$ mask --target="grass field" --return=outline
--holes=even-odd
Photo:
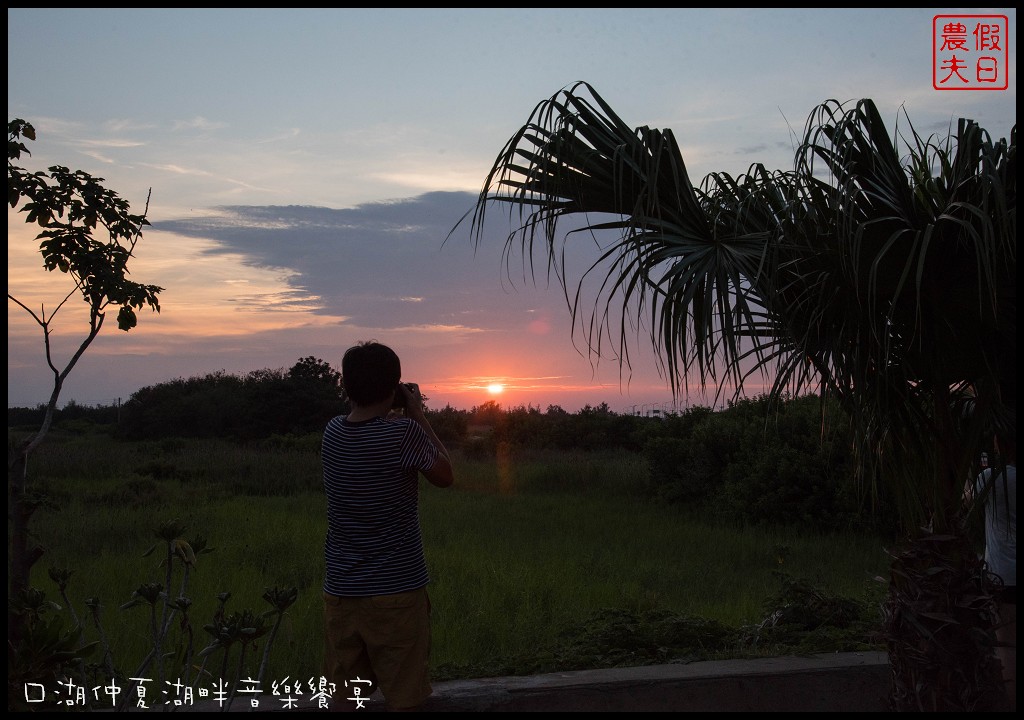
[[[802,650],[848,650],[868,646],[873,614],[885,586],[871,578],[889,572],[883,540],[871,536],[810,534],[791,529],[726,527],[645,498],[646,467],[636,454],[537,453],[480,460],[456,456],[457,485],[443,490],[424,485],[420,498],[434,625],[432,666],[438,679],[703,658],[743,657],[786,652],[797,642]],[[103,626],[120,669],[130,675],[151,647],[148,606],[119,609],[144,582],[164,582],[163,551],[145,554],[157,541],[153,528],[175,518],[186,526],[184,538],[204,537],[214,552],[199,555],[185,594],[194,601],[189,613],[196,649],[211,639],[202,629],[217,608],[217,594],[231,592],[226,610],[268,610],[261,597],[267,587],[297,587],[298,594],[273,645],[267,678],[312,677],[320,673],[322,549],[326,523],[315,438],[272,442],[246,447],[215,441],[174,441],[122,444],[101,436],[55,437],[33,459],[29,479],[56,499],[60,510],[39,510],[33,526],[47,552],[34,571],[33,583],[59,599],[46,573],[51,565],[74,570],[68,593],[79,617],[85,617],[85,598],[99,598]],[[804,612],[803,634],[793,635],[794,624],[777,622],[796,608]],[[845,617],[842,624],[805,619],[816,612]],[[262,649],[258,642],[247,670],[255,677]],[[171,650],[188,637],[176,624]],[[180,593],[178,571],[170,595]]]

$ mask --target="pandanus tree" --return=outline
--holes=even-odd
[[[673,393],[681,394],[692,384],[742,394],[755,377],[768,383],[772,397],[813,392],[832,398],[846,410],[862,486],[895,505],[906,532],[906,546],[894,552],[886,619],[894,677],[893,702],[898,709],[978,709],[991,697],[992,609],[986,574],[962,529],[961,492],[996,430],[1015,438],[1016,400],[1016,197],[1015,132],[996,142],[975,122],[964,119],[944,138],[920,137],[909,121],[891,137],[873,101],[825,102],[811,112],[791,171],[769,170],[757,163],[739,177],[713,172],[694,186],[672,131],[628,126],[588,84],[579,82],[541,103],[500,152],[470,213],[474,240],[481,243],[487,209],[498,203],[510,213],[506,257],[518,246],[531,268],[539,257],[562,284],[573,318],[591,352],[600,355],[610,346],[618,362],[628,365],[633,334],[648,334]],[[596,257],[574,282],[564,260],[568,245],[583,236],[597,241]]]

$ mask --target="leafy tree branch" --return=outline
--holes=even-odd
[[[70,278],[71,288],[48,314],[44,304],[37,312],[9,291],[8,300],[24,310],[42,330],[45,360],[53,375],[53,384],[40,429],[16,446],[9,444],[9,510],[12,522],[8,594],[16,599],[28,591],[31,568],[43,553],[41,548],[30,546],[29,520],[43,500],[26,491],[27,459],[48,434],[65,380],[103,328],[107,312],[117,307],[117,323],[120,330],[129,331],[138,324],[136,311],[148,307],[159,313],[158,295],[164,288],[130,281],[128,265],[142,236],[149,204],[148,195],[145,213],[132,214],[129,203],[103,185],[104,179],[57,165],[36,173],[14,164],[30,153],[23,140],[36,140],[35,127],[20,118],[9,122],[8,157],[8,200],[10,209],[25,214],[25,222],[41,228],[36,238],[46,271],[59,271]],[[56,360],[52,335],[56,316],[77,293],[88,308],[88,325],[85,336],[63,366]],[[9,612],[9,641],[16,645],[24,627],[21,615],[13,610]]]

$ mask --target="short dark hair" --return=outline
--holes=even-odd
[[[386,399],[395,391],[401,378],[401,367],[398,355],[390,348],[375,341],[365,341],[351,347],[345,352],[342,362],[342,375],[345,391],[350,400],[358,405],[370,405]]]

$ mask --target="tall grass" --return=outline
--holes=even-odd
[[[433,665],[441,678],[523,670],[538,653],[549,653],[563,632],[602,611],[663,611],[740,627],[763,621],[768,600],[779,591],[779,569],[837,595],[869,599],[882,589],[870,577],[886,574],[888,559],[881,540],[870,536],[806,534],[799,531],[726,527],[649,501],[645,498],[646,466],[630,453],[510,453],[500,449],[496,458],[455,457],[457,484],[449,489],[421,488],[421,513],[433,611]],[[126,444],[91,436],[83,438],[53,438],[30,468],[30,480],[46,488],[62,507],[38,512],[33,525],[47,553],[35,569],[33,583],[51,592],[45,569],[53,564],[75,570],[69,590],[74,603],[97,596],[104,606],[103,621],[122,671],[130,674],[149,648],[144,609],[118,610],[144,582],[163,582],[158,553],[144,555],[156,541],[152,528],[173,517],[187,524],[186,538],[203,535],[215,552],[199,556],[187,594],[194,602],[190,617],[199,648],[209,640],[202,629],[216,607],[218,593],[231,592],[228,609],[268,610],[260,598],[267,586],[298,587],[299,593],[272,652],[268,678],[319,676],[322,653],[322,547],[326,524],[315,438],[240,446],[213,440]]]

